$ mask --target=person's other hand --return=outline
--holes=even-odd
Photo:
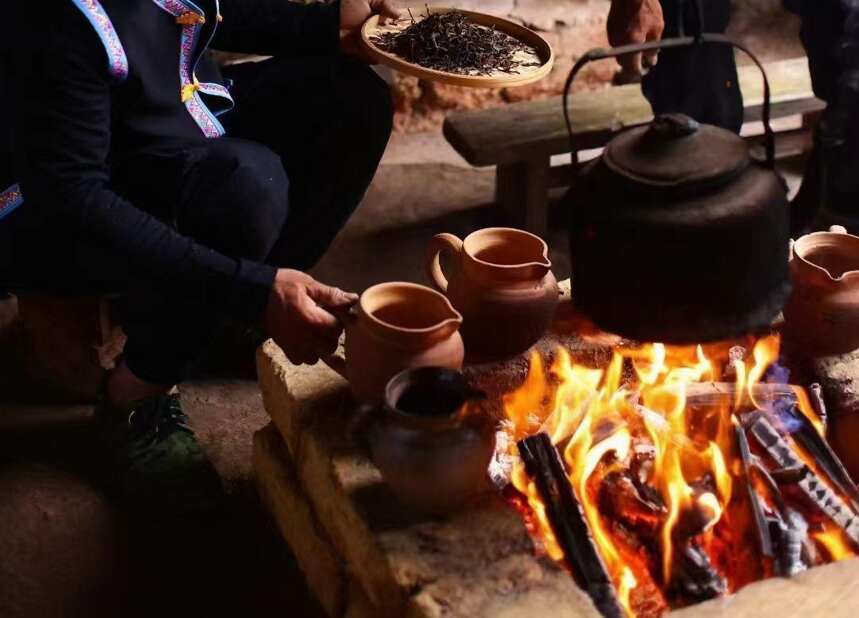
[[[322,284],[303,272],[281,268],[277,272],[263,319],[263,326],[267,333],[283,350],[289,360],[295,364],[315,364],[320,358],[334,354],[343,327],[331,311],[350,307],[357,302],[359,296]]]
[[[608,41],[613,47],[661,40],[664,28],[664,17],[659,0],[612,0],[611,6],[607,22]],[[618,62],[624,71],[640,74],[643,68],[648,69],[656,65],[657,61],[657,52],[653,51],[645,54],[636,54],[618,57]]]
[[[376,14],[380,15],[383,24],[386,19],[398,19],[401,13],[392,0],[341,0],[340,11],[340,31],[341,47],[344,52],[359,55],[360,48],[357,43],[361,28],[368,18]]]

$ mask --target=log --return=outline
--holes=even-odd
[[[859,548],[859,515],[834,491],[803,463],[801,459],[771,423],[760,413],[745,415],[744,422],[748,430],[778,465],[785,468],[803,467],[805,471],[797,485],[807,497],[845,533],[855,547]]]
[[[674,553],[674,570],[671,581],[670,592],[676,598],[687,602],[691,601],[697,603],[709,600],[725,594],[727,590],[727,583],[724,577],[715,570],[706,553],[695,541],[691,540],[678,546]]]
[[[613,584],[589,529],[588,523],[567,476],[562,459],[547,434],[541,433],[519,441],[518,447],[528,475],[534,482],[546,508],[546,513],[558,541],[564,552],[566,561],[578,585],[589,594],[598,610],[607,618],[621,618],[624,614],[619,604]]]
[[[601,511],[630,529],[643,536],[651,539],[656,537],[667,513],[667,509],[662,505],[648,499],[641,495],[634,481],[625,472],[614,472],[605,477],[599,489],[599,496]]]
[[[754,465],[753,458],[745,431],[742,427],[736,426],[735,431],[739,451],[744,470],[746,492],[748,501],[752,511],[756,529],[759,549],[763,556],[772,560],[775,556],[773,541],[765,514],[751,482],[751,476]]]
[[[794,407],[790,411],[796,428],[791,434],[794,439],[804,450],[810,454],[837,488],[850,502],[853,510],[859,514],[859,491],[843,464],[828,443],[812,425],[805,416]],[[825,412],[825,406],[822,402],[822,398],[818,397],[819,404]]]

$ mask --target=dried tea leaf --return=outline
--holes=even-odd
[[[513,37],[489,27],[473,23],[464,13],[457,11],[440,13],[428,13],[420,20],[416,22],[412,16],[412,24],[400,31],[385,31],[371,38],[372,42],[382,50],[396,55],[414,64],[427,68],[462,75],[486,76],[496,73],[517,73],[520,68],[540,65],[521,61],[516,57],[519,52],[535,52],[529,46]]]

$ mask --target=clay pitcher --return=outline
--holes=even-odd
[[[859,349],[859,237],[848,234],[843,227],[835,226],[828,232],[815,232],[802,237],[792,243],[790,266],[794,291],[785,309],[788,334],[808,352],[815,355],[830,355],[843,354]]]
[[[494,423],[487,415],[469,405],[469,401],[485,398],[483,394],[470,388],[460,372],[436,367],[425,367],[405,371],[394,377],[387,385],[383,406],[372,415],[367,433],[372,459],[393,492],[403,503],[432,514],[442,514],[458,510],[481,493],[490,490],[487,471],[495,446]]]
[[[471,233],[464,241],[451,234],[440,234],[431,239],[426,258],[427,271],[436,286],[447,295],[453,305],[464,317],[462,332],[469,360],[478,361],[495,360],[514,356],[525,351],[540,339],[550,326],[559,298],[559,289],[548,258],[548,247],[542,239],[525,231],[509,228],[488,228]],[[448,253],[453,258],[451,270],[445,275],[440,264],[441,253]]]
[[[445,296],[425,286],[403,282],[390,282],[376,285],[366,290],[347,316],[338,316],[345,324],[345,359],[336,356],[325,359],[326,363],[347,379],[357,400],[364,403],[376,403],[382,401],[387,382],[394,376],[405,369],[426,366],[432,366],[461,369],[464,353],[463,341],[458,331],[463,320]]]

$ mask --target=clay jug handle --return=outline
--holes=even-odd
[[[443,252],[448,252],[455,256],[461,252],[464,243],[457,237],[448,233],[443,233],[433,237],[430,241],[426,255],[426,267],[427,273],[434,284],[441,292],[446,293],[448,286],[448,280],[441,267],[440,257]]]

